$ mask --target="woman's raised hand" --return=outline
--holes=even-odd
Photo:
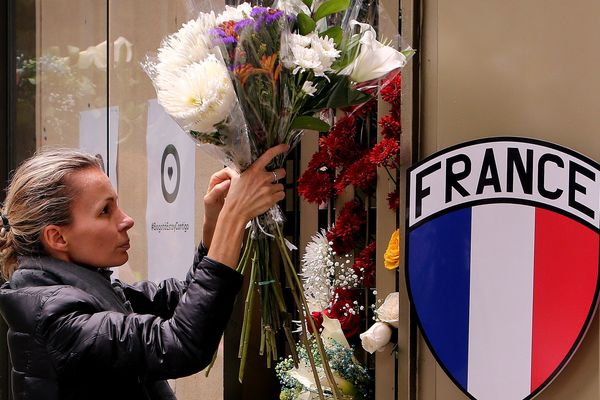
[[[231,182],[227,196],[224,203],[228,213],[233,213],[241,218],[246,222],[260,215],[268,210],[285,197],[284,186],[276,182],[286,176],[285,169],[281,168],[273,171],[267,171],[266,168],[273,158],[290,150],[288,145],[282,144],[269,149],[259,158],[245,171],[240,175],[231,178]]]
[[[241,175],[235,174],[228,175],[225,171],[221,177],[216,179],[214,187],[209,186],[209,191],[208,195],[216,189],[214,197],[219,198],[216,192],[227,193],[218,217],[214,232],[210,232],[210,237],[205,233],[205,244],[210,245],[208,256],[214,260],[233,268],[237,265],[245,227],[248,221],[264,213],[285,197],[284,186],[276,181],[285,177],[285,169],[279,169],[267,172],[266,168],[273,158],[289,150],[289,145],[279,145],[268,150],[245,171]],[[225,184],[225,175],[229,177],[230,184]],[[227,185],[229,190],[224,190]],[[222,177],[222,181],[216,182]],[[212,245],[206,241],[212,241]],[[213,198],[210,194],[211,203]],[[221,185],[221,190],[217,189]]]
[[[239,176],[239,173],[230,168],[224,168],[212,175],[210,179],[207,191],[204,197],[204,212],[203,235],[203,240],[206,247],[209,248],[211,244],[218,217],[223,207],[225,199],[228,193],[232,178]]]

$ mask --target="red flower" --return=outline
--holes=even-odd
[[[360,153],[360,149],[355,140],[356,130],[356,122],[354,117],[350,116],[339,120],[327,135],[321,138],[320,143],[321,149],[328,155],[328,159],[332,167],[343,167],[353,162],[357,158]]]
[[[394,191],[388,194],[387,198],[388,204],[390,209],[394,211],[399,209],[400,205],[399,198],[399,191],[400,190],[396,189]]]
[[[377,110],[377,98],[373,97],[373,98],[364,103],[358,105],[342,108],[342,110],[351,115],[361,118],[365,118],[369,114]]]
[[[323,321],[323,314],[324,313],[315,311],[311,313],[311,317],[309,318],[312,318],[318,331],[320,331],[322,327]],[[307,320],[308,324],[307,322],[308,329],[311,334],[313,333],[312,326]]]
[[[353,268],[355,274],[362,278],[363,286],[366,288],[370,288],[375,287],[375,273],[376,269],[375,266],[376,242],[374,241],[364,248],[356,258],[354,263]]]
[[[366,213],[359,203],[353,200],[346,203],[340,212],[335,224],[327,234],[328,240],[333,242],[332,248],[339,254],[346,254],[351,252],[356,246],[360,239],[363,226],[366,224]]]
[[[394,139],[388,138],[384,138],[372,148],[369,154],[369,158],[371,162],[377,165],[382,166],[387,165],[388,161],[395,157],[399,156],[400,150],[400,146],[399,142]]]
[[[363,190],[368,193],[372,193],[374,191],[377,177],[377,170],[376,165],[370,160],[369,153],[365,153],[360,159],[349,165],[341,172],[336,180],[335,189],[338,194],[344,191],[344,190],[348,185],[352,185]]]
[[[307,201],[311,203],[320,204],[327,201],[334,193],[334,189],[332,175],[334,171],[327,153],[322,149],[314,154],[309,162],[307,169],[298,180],[298,193]]]
[[[394,78],[387,82],[387,84],[382,88],[381,92],[381,96],[383,100],[395,106],[399,106],[401,102],[401,84],[402,80],[400,71],[394,77]]]
[[[342,330],[347,338],[351,338],[360,332],[361,326],[361,318],[358,305],[358,291],[352,291],[348,289],[341,288],[335,290],[331,306],[322,312],[330,318],[338,319],[340,322]]]
[[[308,169],[301,177],[298,181],[298,194],[304,198],[307,202],[315,204],[321,204],[327,201],[334,193],[334,188],[330,174],[326,172],[322,172],[317,169]]]
[[[382,128],[381,134],[386,138],[396,139],[400,139],[401,125],[400,120],[392,115],[386,115],[381,117],[378,123]]]

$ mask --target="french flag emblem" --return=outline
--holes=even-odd
[[[460,145],[432,156],[409,169],[406,270],[409,293],[422,332],[436,359],[456,384],[473,400],[518,400],[529,399],[544,389],[567,363],[581,341],[593,317],[598,301],[600,259],[599,213],[600,209],[600,169],[597,163],[568,149],[531,139],[515,138],[493,138]]]

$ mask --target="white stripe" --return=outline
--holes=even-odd
[[[472,211],[471,244],[470,307],[469,314],[468,391],[479,400],[521,400],[530,394],[531,368],[531,352],[534,246],[535,208],[509,204],[495,204],[474,207]]]

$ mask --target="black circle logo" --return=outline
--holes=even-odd
[[[177,196],[179,190],[181,174],[179,155],[175,147],[170,143],[165,149],[162,156],[161,165],[161,184],[163,196],[168,203],[174,202]]]

